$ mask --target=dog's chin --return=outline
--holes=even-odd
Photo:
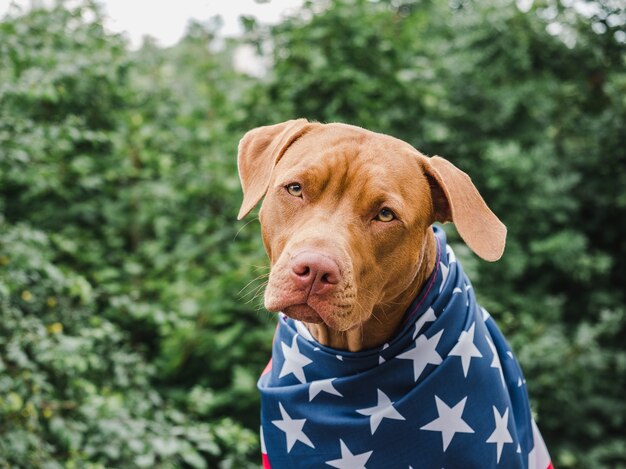
[[[293,319],[305,322],[317,324],[324,322],[322,318],[317,311],[307,304],[297,304],[295,305],[288,306],[282,309],[282,312],[289,317]]]
[[[323,308],[317,310],[308,304],[298,304],[285,307],[281,310],[285,315],[293,319],[313,324],[319,324],[324,323],[331,329],[337,331],[345,331],[354,327],[354,324],[348,323],[344,320],[340,320],[334,313]]]

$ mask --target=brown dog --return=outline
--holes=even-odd
[[[446,160],[439,157],[428,158],[403,141],[349,125],[312,123],[300,119],[255,129],[245,135],[239,146],[238,164],[244,195],[239,217],[243,218],[265,196],[260,215],[264,244],[271,262],[271,272],[265,294],[265,307],[304,322],[320,343],[334,348],[357,351],[385,343],[396,330],[407,308],[433,270],[435,259],[435,246],[431,225],[435,222],[454,222],[460,235],[471,249],[482,258],[491,261],[499,260],[504,248],[507,229],[489,209],[467,175]]]
[[[403,141],[348,125],[311,123],[301,119],[249,131],[240,142],[238,162],[244,197],[239,216],[240,220],[265,196],[260,213],[263,241],[272,264],[264,302],[269,311],[281,311],[270,362],[257,384],[261,393],[261,437],[264,468],[325,467],[347,468],[466,467],[551,468],[549,454],[533,421],[520,367],[490,315],[477,303],[470,284],[440,228],[432,228],[432,223],[453,221],[468,247],[485,260],[497,261],[504,249],[506,229],[486,205],[468,176],[442,157],[427,158]]]

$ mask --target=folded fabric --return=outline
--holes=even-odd
[[[471,284],[451,249],[441,228],[434,227],[437,249],[436,267],[421,292],[406,312],[403,326],[389,342],[378,348],[355,353],[328,348],[318,343],[303,324],[280,314],[273,346],[272,359],[258,382],[262,402],[261,435],[264,467],[277,469],[330,467],[350,469],[366,468],[530,468],[545,469],[551,467],[549,455],[532,417],[524,378],[519,365],[494,321],[485,309],[477,305]]]

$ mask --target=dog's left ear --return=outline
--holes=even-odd
[[[244,218],[264,196],[267,191],[273,169],[289,146],[298,138],[303,135],[311,124],[305,119],[296,119],[273,125],[256,128],[246,133],[239,143],[238,152],[238,168],[244,196],[237,220]]]
[[[444,158],[435,156],[426,159],[424,169],[430,185],[436,221],[443,223],[448,222],[453,222],[465,243],[479,256],[488,261],[495,261],[500,258],[504,250],[507,230],[505,226],[489,208],[472,182],[469,176]]]

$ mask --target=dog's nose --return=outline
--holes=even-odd
[[[291,272],[292,278],[302,289],[310,289],[310,294],[319,295],[327,293],[335,287],[339,282],[341,274],[337,263],[329,257],[325,255],[309,251],[305,251],[296,254],[291,260]]]

